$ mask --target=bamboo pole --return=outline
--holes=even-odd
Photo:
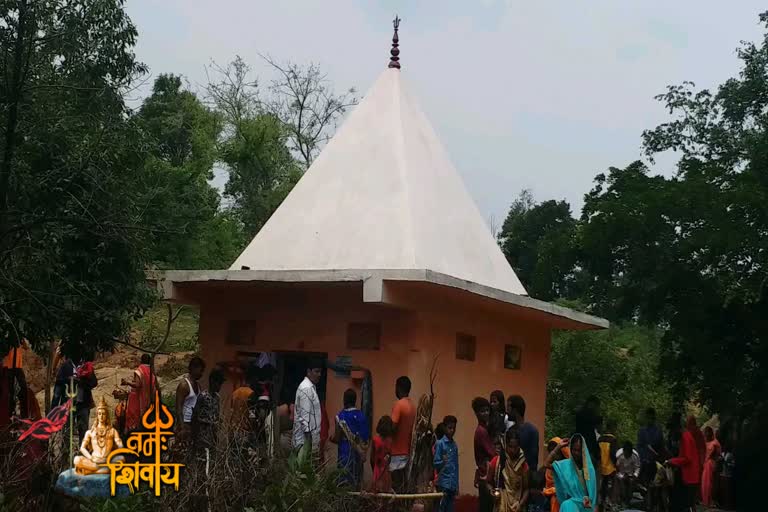
[[[67,386],[66,395],[69,399],[70,404],[69,411],[69,468],[73,468],[73,460],[74,456],[73,447],[74,421],[75,405],[74,401],[77,395],[77,387],[74,381],[74,376],[71,376],[69,385]]]
[[[377,498],[397,500],[399,499],[403,500],[424,499],[440,499],[443,497],[443,493],[438,492],[428,493],[406,494],[384,493],[358,492],[349,492],[349,496],[355,496]]]

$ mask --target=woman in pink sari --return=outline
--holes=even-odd
[[[126,407],[126,412],[125,429],[126,433],[134,431],[141,426],[141,420],[143,415],[149,407],[153,398],[154,390],[158,389],[156,378],[152,374],[150,368],[151,359],[148,353],[141,356],[141,364],[134,372],[133,381],[122,380],[121,384],[125,386],[130,386]]]
[[[704,435],[706,442],[706,459],[703,467],[702,482],[701,488],[702,496],[702,501],[704,505],[709,507],[713,506],[713,489],[715,480],[719,476],[716,474],[717,462],[721,455],[721,447],[718,440],[717,440],[711,427],[707,426],[704,430]]]

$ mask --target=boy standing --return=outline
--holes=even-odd
[[[478,422],[474,437],[474,452],[476,467],[475,483],[478,488],[479,496],[479,512],[492,512],[494,505],[494,501],[489,484],[487,480],[488,465],[495,456],[495,447],[489,431],[490,404],[489,401],[482,397],[477,397],[472,402],[472,407]]]
[[[600,451],[600,464],[599,469],[601,477],[599,508],[600,511],[604,510],[607,502],[613,497],[612,489],[613,490],[616,472],[616,468],[618,444],[616,436],[615,436],[617,425],[616,421],[611,419],[607,421],[606,427],[607,431],[598,438],[598,444]]]
[[[457,423],[456,417],[452,416],[446,416],[443,420],[443,424],[445,428],[445,435],[437,442],[434,456],[433,465],[438,472],[437,481],[437,489],[444,494],[439,505],[439,512],[454,512],[455,499],[458,489],[458,472],[459,468],[458,457],[458,449],[454,439]]]

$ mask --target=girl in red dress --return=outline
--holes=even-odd
[[[391,416],[385,415],[379,421],[376,429],[377,435],[373,436],[372,447],[371,465],[373,471],[372,492],[392,492],[392,487],[391,476],[389,470],[389,466],[391,451],[391,443],[394,432],[394,426]]]

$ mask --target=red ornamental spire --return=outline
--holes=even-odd
[[[398,48],[399,45],[398,30],[401,19],[397,15],[393,21],[394,33],[392,40],[392,47],[390,51],[391,57],[388,67],[393,68],[400,69],[401,67],[399,60],[399,54],[400,52]]]

